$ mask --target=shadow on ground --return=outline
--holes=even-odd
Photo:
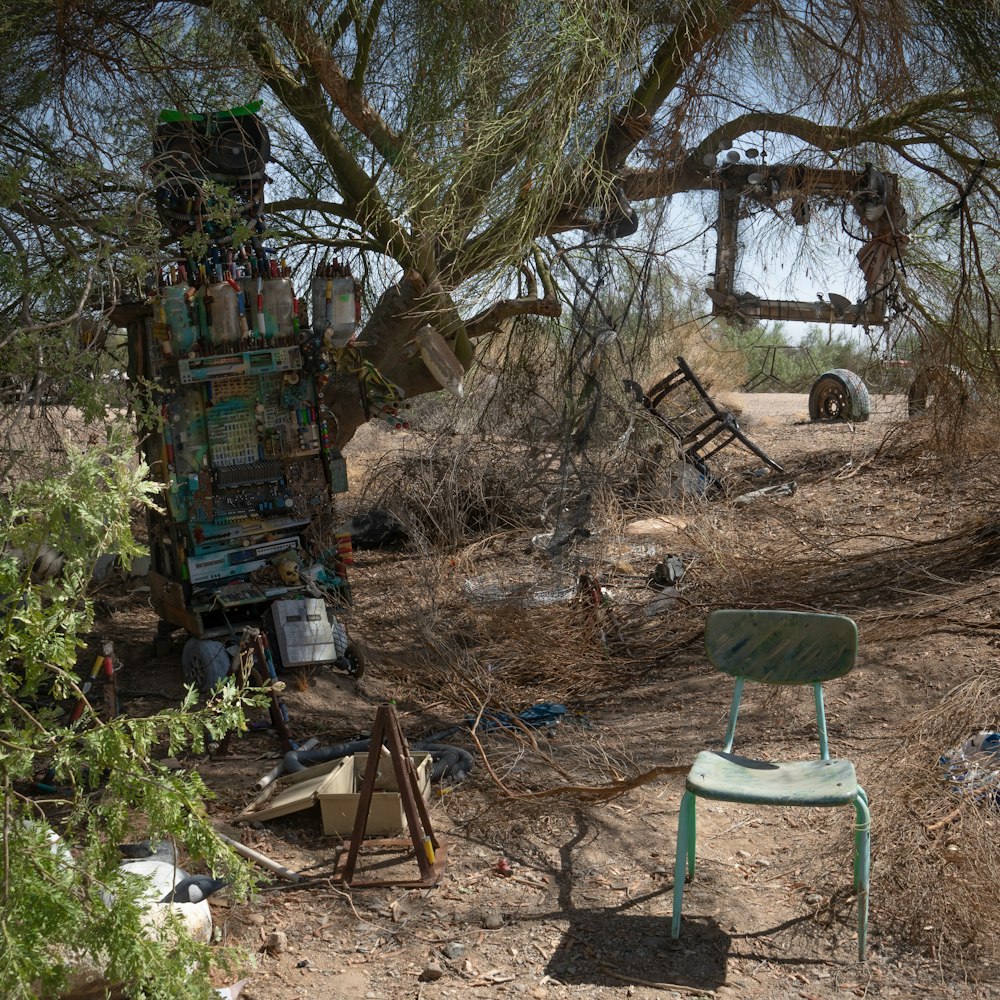
[[[691,989],[714,990],[725,982],[730,938],[713,920],[685,923],[683,939],[675,942],[670,937],[670,917],[622,912],[620,908],[575,909],[569,913],[570,926],[546,967],[547,974],[562,983],[606,985],[625,982],[662,985],[676,984]]]
[[[670,939],[670,914],[641,912],[673,894],[669,885],[610,906],[576,906],[573,897],[578,874],[574,869],[584,864],[579,851],[592,834],[592,820],[583,809],[574,809],[574,834],[560,846],[560,870],[554,875],[559,891],[559,918],[569,923],[546,966],[546,973],[561,983],[602,985],[626,983],[685,986],[690,989],[711,991],[725,982],[730,938],[713,919],[685,921],[684,934],[680,941]],[[536,914],[534,919],[547,920],[558,914]]]

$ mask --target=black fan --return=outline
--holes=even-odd
[[[156,158],[156,165],[163,174],[189,176],[199,172],[201,159],[206,142],[204,135],[199,133],[197,126],[193,121],[163,123],[158,127],[154,147]]]
[[[213,172],[244,177],[260,174],[269,158],[270,150],[269,138],[266,130],[256,115],[245,115],[226,120],[216,120],[216,127],[205,156],[206,164]]]

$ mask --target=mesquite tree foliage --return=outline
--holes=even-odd
[[[0,974],[5,998],[56,997],[67,984],[90,982],[128,983],[134,997],[195,998],[211,996],[208,975],[211,962],[228,960],[177,932],[157,942],[141,930],[140,883],[122,878],[117,844],[145,836],[176,839],[188,852],[246,889],[250,880],[240,861],[215,835],[202,804],[209,793],[196,772],[175,770],[158,762],[162,756],[205,751],[206,741],[244,726],[245,693],[228,685],[199,710],[193,690],[181,705],[142,719],[123,715],[104,720],[96,714],[101,688],[88,688],[77,666],[85,635],[93,625],[93,602],[86,593],[96,559],[108,551],[119,552],[126,564],[141,550],[130,532],[134,504],[147,504],[155,487],[146,480],[148,469],[132,460],[132,441],[114,433],[109,443],[82,451],[70,448],[64,459],[12,484],[0,504],[0,827]],[[92,704],[79,714],[69,710],[86,696]],[[141,670],[141,663],[127,663],[129,671]]]
[[[40,4],[6,15],[11,43],[2,69],[14,109],[4,113],[5,172],[0,197],[0,239],[7,250],[1,307],[27,329],[122,296],[150,257],[157,229],[149,205],[148,144],[156,109],[225,107],[259,95],[274,140],[268,201],[273,237],[291,263],[310,263],[330,248],[355,248],[372,299],[366,318],[364,358],[411,395],[437,387],[411,346],[416,329],[429,322],[451,341],[482,338],[511,316],[560,314],[566,287],[562,264],[572,241],[612,231],[633,206],[661,198],[703,198],[719,186],[713,154],[737,141],[775,162],[860,169],[867,162],[900,175],[911,222],[907,269],[896,274],[907,323],[921,332],[926,349],[981,372],[994,356],[993,233],[997,211],[997,5],[906,0],[880,6],[855,2],[789,4],[776,0],[441,2],[426,0],[350,0],[342,3],[175,0],[169,2]],[[329,391],[344,442],[365,415],[349,378],[332,380]],[[792,222],[772,212],[776,255]]]
[[[33,583],[27,563],[0,557],[0,733],[0,793],[3,797],[0,974],[8,990],[53,995],[68,944],[108,961],[110,973],[162,997],[205,995],[205,980],[182,974],[190,955],[158,952],[135,934],[137,914],[125,899],[113,912],[102,902],[114,838],[125,833],[131,806],[145,811],[155,832],[172,831],[209,859],[225,861],[194,806],[202,791],[195,777],[179,777],[148,763],[154,740],[193,741],[240,722],[240,696],[229,690],[200,717],[184,711],[96,726],[69,726],[38,702],[74,694],[77,639],[92,623],[84,592],[88,566],[103,548],[129,553],[128,504],[148,495],[119,447],[72,457],[59,469],[21,468],[4,435],[52,396],[78,401],[88,417],[102,416],[120,382],[102,353],[116,305],[144,300],[147,275],[179,253],[156,219],[151,142],[160,108],[200,111],[261,99],[273,142],[268,203],[269,237],[299,274],[331,252],[351,253],[369,294],[359,357],[411,396],[437,388],[414,347],[415,333],[428,322],[453,344],[477,342],[518,316],[556,317],[569,311],[573,244],[625,233],[634,207],[686,199],[708,216],[720,181],[716,156],[731,143],[754,148],[760,161],[860,170],[868,162],[900,176],[911,224],[905,269],[896,274],[904,330],[931,356],[996,381],[995,229],[999,218],[1000,22],[996,2],[905,0],[874,4],[850,0],[502,0],[40,0],[4,8],[0,64],[0,472],[21,476],[0,509],[0,537],[13,549],[57,541],[68,561],[58,582]],[[35,809],[18,790],[42,760],[71,788],[64,823],[84,852],[72,866],[48,850],[45,829],[22,823]],[[344,443],[365,418],[356,378],[342,373],[326,389]],[[641,226],[635,240],[670,268],[669,234]],[[775,210],[768,215],[776,256],[793,223]]]

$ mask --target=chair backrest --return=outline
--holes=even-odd
[[[857,649],[857,627],[853,620],[845,616],[792,611],[723,609],[711,612],[706,623],[705,643],[708,659],[717,669],[735,677],[736,682],[725,740],[724,752],[732,750],[744,680],[777,685],[812,685],[814,692],[821,758],[829,759],[828,741],[821,682],[846,675],[855,665]]]
[[[712,611],[706,623],[705,643],[708,659],[716,668],[730,675],[764,683],[788,685],[822,682],[845,675],[854,667],[857,649],[857,626],[851,618],[838,615],[777,610],[726,610]]]

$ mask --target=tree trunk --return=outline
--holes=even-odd
[[[410,272],[382,295],[359,337],[360,352],[363,359],[371,364],[387,382],[399,387],[406,399],[442,389],[422,361],[415,342],[416,332],[428,323],[452,342],[463,323],[449,294],[438,287],[429,287],[418,273]],[[371,414],[366,413],[364,381],[353,371],[333,374],[323,391],[323,400],[336,419],[335,427],[331,427],[331,443],[340,448],[350,441],[359,427],[376,414],[373,407]]]

